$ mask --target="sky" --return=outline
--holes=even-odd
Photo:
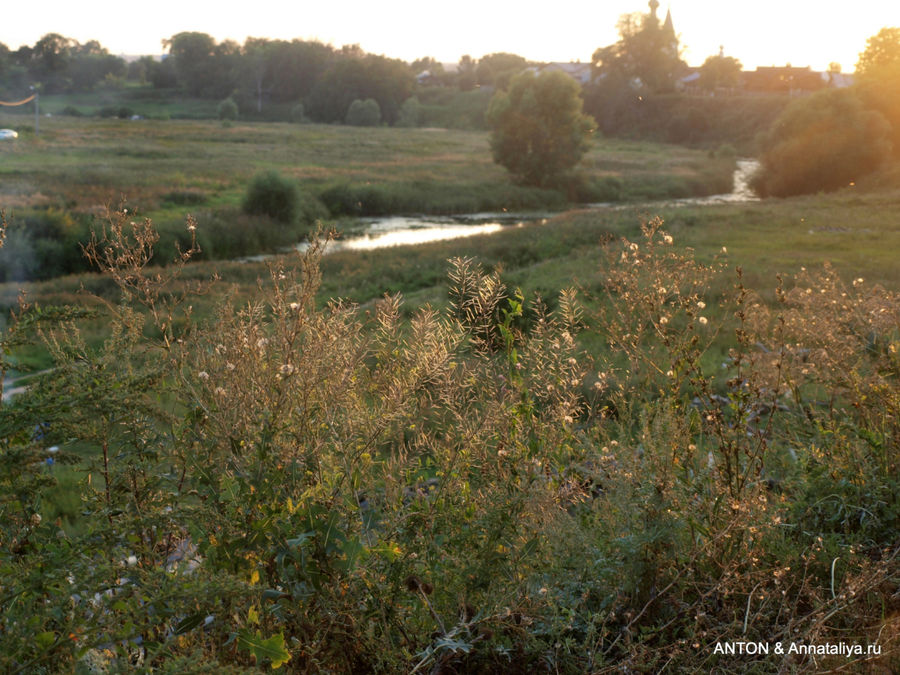
[[[490,52],[513,52],[535,61],[589,61],[594,49],[617,41],[616,24],[620,14],[649,11],[646,0],[610,0],[538,2],[527,0],[455,0],[443,3],[414,0],[292,0],[262,0],[231,4],[216,0],[153,0],[147,3],[118,0],[43,0],[6,4],[0,19],[0,41],[12,49],[33,44],[45,33],[55,32],[82,42],[95,38],[113,54],[161,54],[163,39],[183,31],[206,32],[219,41],[229,38],[242,43],[247,36],[280,39],[315,39],[335,45],[359,44],[365,51],[408,60],[429,55],[442,62],[457,62],[464,53],[477,58]],[[738,58],[746,69],[775,65],[812,66],[814,70],[825,70],[831,62],[840,63],[844,72],[852,72],[867,39],[886,26],[900,26],[900,3],[895,0],[856,0],[852,3],[833,0],[660,0],[660,19],[670,9],[686,62],[696,67],[722,46],[726,55]]]

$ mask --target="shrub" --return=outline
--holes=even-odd
[[[238,117],[238,107],[233,98],[229,97],[220,102],[217,107],[217,115],[219,120],[226,121],[235,121]]]
[[[361,100],[357,99],[352,102],[347,111],[345,119],[346,124],[353,126],[378,126],[381,122],[381,111],[378,102],[373,99],[369,99]]]
[[[402,104],[397,122],[397,126],[404,127],[416,127],[420,125],[422,116],[422,106],[417,97],[411,97]]]
[[[291,108],[291,121],[295,123],[307,123],[311,120],[306,116],[304,106],[302,103],[298,103]]]
[[[752,181],[753,187],[763,196],[783,197],[821,191],[831,191],[844,187],[879,168],[890,153],[889,126],[880,113],[865,110],[854,92],[845,89],[823,91],[792,103],[777,120],[763,139],[759,171]]]
[[[259,173],[252,179],[242,202],[242,208],[244,212],[249,214],[266,215],[280,222],[290,224],[297,222],[299,216],[300,198],[300,191],[296,182],[283,176],[275,170]]]

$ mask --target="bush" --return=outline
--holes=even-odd
[[[402,104],[396,125],[402,127],[416,127],[420,125],[422,116],[422,106],[417,97],[411,97]]]
[[[252,180],[243,199],[242,208],[246,214],[266,215],[280,222],[288,224],[296,223],[299,217],[300,197],[300,191],[296,182],[283,176],[275,170],[258,173]]]
[[[238,119],[238,107],[233,98],[229,97],[220,102],[217,107],[217,115],[219,120],[226,121],[232,121]]]
[[[792,103],[777,120],[763,139],[759,170],[751,184],[760,195],[782,197],[822,191],[832,191],[848,185],[878,168],[890,154],[889,125],[880,113],[865,110],[854,92],[845,89],[824,91]]]
[[[369,99],[361,100],[357,99],[352,102],[348,109],[345,119],[346,124],[353,126],[378,126],[381,122],[381,111],[378,102],[373,99]]]
[[[127,119],[134,115],[134,111],[130,107],[124,106],[104,106],[98,110],[97,115],[102,118],[108,118],[117,117],[120,119]]]
[[[291,108],[291,121],[295,123],[307,123],[311,120],[306,116],[304,106],[301,102]]]

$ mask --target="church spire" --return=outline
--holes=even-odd
[[[663,27],[663,30],[669,33],[674,37],[675,33],[670,9],[668,9]]]
[[[657,11],[660,4],[658,0],[651,0],[648,2],[651,12],[651,18],[654,22],[658,20],[657,15]]]

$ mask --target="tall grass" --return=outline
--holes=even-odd
[[[194,316],[194,300],[211,289],[178,282],[193,248],[160,274],[147,268],[156,233],[120,213],[88,250],[123,295],[104,307],[111,331],[103,345],[87,345],[72,316],[23,307],[2,337],[5,346],[27,339],[39,324],[55,369],[12,404],[0,406],[3,611],[0,652],[10,673],[86,668],[89,660],[120,669],[134,662],[163,671],[284,666],[296,672],[486,672],[578,672],[736,669],[809,672],[846,665],[844,657],[720,656],[715,645],[728,641],[878,644],[880,657],[856,663],[895,669],[898,660],[896,582],[900,570],[897,442],[900,438],[900,307],[896,294],[858,278],[845,284],[828,268],[776,283],[773,302],[766,302],[721,260],[699,261],[656,219],[637,237],[608,242],[595,264],[603,283],[594,293],[562,292],[552,312],[465,257],[451,261],[446,309],[421,308],[405,319],[398,296],[388,296],[367,311],[345,302],[316,303],[321,249],[275,263],[255,303],[224,301],[207,321]],[[42,505],[56,483],[47,456],[82,470],[77,528],[63,529]],[[711,367],[705,356],[722,331],[736,336],[726,360]],[[581,334],[596,334],[604,347],[587,354],[578,344]],[[732,290],[711,298],[724,276]]]

